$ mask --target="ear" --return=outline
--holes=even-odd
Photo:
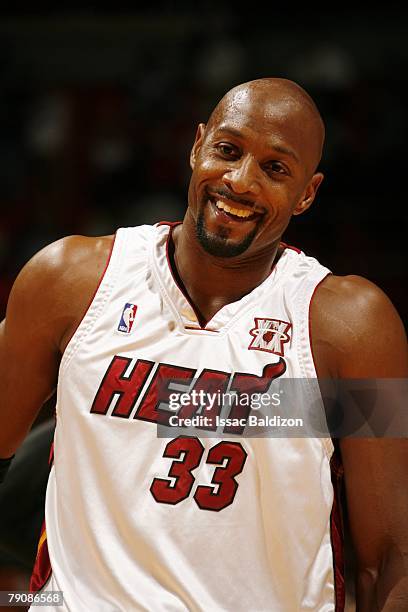
[[[303,213],[310,207],[314,200],[318,189],[324,177],[323,173],[319,172],[314,174],[300,200],[293,211],[292,215],[298,215]]]
[[[206,126],[204,123],[200,123],[197,128],[195,139],[190,155],[190,165],[192,169],[194,169],[197,157],[201,147],[203,140]]]

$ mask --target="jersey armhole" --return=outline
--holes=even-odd
[[[311,307],[317,291],[319,287],[324,280],[331,272],[323,267],[318,274],[314,274],[311,278],[307,278],[296,296],[296,306],[297,319],[296,324],[299,330],[299,339],[297,345],[297,351],[300,365],[303,377],[308,378],[317,379],[317,372],[313,350],[312,342],[311,323]]]
[[[302,385],[305,391],[309,392],[309,400],[312,401],[317,395],[321,398],[322,406],[322,410],[324,410],[323,402],[320,391],[317,372],[313,350],[311,332],[311,306],[318,288],[324,280],[331,272],[327,268],[321,267],[317,272],[307,279],[304,286],[297,296],[297,312],[299,316],[297,323],[299,330],[299,337],[297,349],[298,358],[303,377],[308,380],[308,384]],[[334,451],[333,440],[329,437],[318,436],[325,451],[329,463]]]
[[[311,309],[313,300],[316,294],[317,289],[325,279],[331,272],[328,271],[319,281],[314,288],[309,302],[308,309],[307,324],[308,332],[308,336],[310,351],[309,353],[313,367],[314,374],[318,385],[318,377],[315,358],[313,350],[311,327]],[[323,438],[321,439],[331,466],[335,453],[335,445],[333,440],[329,437],[330,438]]]
[[[116,270],[119,258],[117,253],[119,249],[119,234],[124,230],[117,230],[114,235],[108,256],[102,273],[100,277],[96,288],[82,317],[67,344],[61,359],[60,368],[60,373],[66,369],[73,356],[83,339],[87,336],[100,314],[113,288],[116,277]]]

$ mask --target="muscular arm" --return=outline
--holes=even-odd
[[[397,611],[408,610],[408,442],[406,438],[349,438],[339,441],[344,468],[346,493],[351,534],[357,560],[356,595],[358,612]],[[319,377],[372,379],[379,378],[406,378],[408,374],[407,340],[402,323],[392,304],[380,289],[366,280],[356,277],[328,277],[318,289],[311,313],[313,345]]]
[[[53,243],[34,256],[21,271],[15,282],[10,295],[5,319],[0,325],[0,457],[11,456],[24,439],[43,404],[55,389],[60,359],[66,345],[84,314],[95,291],[107,260],[113,237],[91,238],[72,236]]]

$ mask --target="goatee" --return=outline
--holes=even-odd
[[[196,235],[199,242],[205,251],[212,256],[224,258],[230,258],[238,256],[245,252],[252,242],[255,236],[257,229],[256,225],[254,228],[241,242],[235,243],[229,241],[227,228],[220,227],[217,234],[208,232],[205,226],[203,209],[199,213],[196,226]]]

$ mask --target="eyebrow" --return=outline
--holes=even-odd
[[[277,152],[293,158],[296,162],[300,162],[299,158],[295,152],[291,149],[286,147],[279,144],[276,144],[270,147],[269,147],[273,152]],[[240,131],[233,128],[220,126],[217,131],[226,133],[231,135],[239,139],[245,138]]]

